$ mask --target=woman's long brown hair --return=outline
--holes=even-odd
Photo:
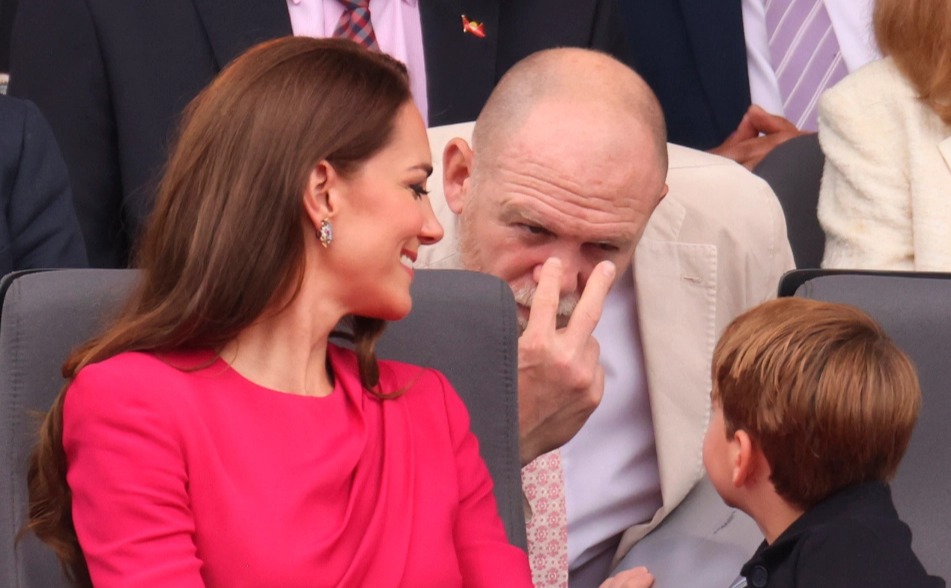
[[[123,311],[111,327],[73,352],[62,367],[66,382],[41,426],[40,437],[28,464],[29,518],[25,531],[32,531],[55,551],[73,585],[92,586],[72,521],[70,491],[66,479],[67,464],[62,444],[64,399],[70,382],[83,367],[126,351],[195,348],[219,349],[260,316],[289,301],[301,286],[304,249],[303,195],[308,175],[318,161],[327,160],[342,175],[349,174],[388,143],[398,111],[410,98],[405,67],[384,55],[368,52],[351,42],[331,39],[285,38],[258,45],[229,65],[187,108],[158,193],[156,204],[136,256],[143,277]],[[353,337],[363,385],[371,391],[379,381],[374,345],[383,328],[383,321],[353,316]]]

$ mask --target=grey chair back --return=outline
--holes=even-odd
[[[861,308],[876,320],[916,364],[923,395],[922,408],[906,454],[892,484],[893,497],[900,516],[912,528],[913,548],[929,573],[951,579],[951,560],[948,556],[951,543],[951,410],[951,274],[899,272],[864,272],[823,270],[816,272],[793,271],[784,276],[780,294],[848,304]]]
[[[824,252],[825,236],[817,217],[817,208],[824,158],[815,132],[784,142],[771,151],[754,170],[755,174],[766,180],[779,199],[786,220],[788,236],[797,268],[819,268]]]
[[[46,411],[63,383],[59,368],[71,349],[100,329],[125,298],[138,274],[133,270],[58,270],[14,273],[0,280],[0,467],[0,586],[31,588],[53,588],[67,585],[53,554],[31,535],[15,546],[13,538],[25,520],[27,497],[25,480],[26,460],[35,441],[39,415]],[[515,305],[509,286],[498,279],[478,273],[444,270],[419,270],[413,285],[413,311],[405,320],[389,325],[379,345],[379,356],[437,368],[449,377],[470,411],[472,426],[493,479],[500,512],[511,543],[526,548],[518,447],[517,382],[517,329]]]

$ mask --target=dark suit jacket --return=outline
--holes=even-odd
[[[718,145],[735,129],[751,102],[745,41],[740,0],[622,0],[619,5],[623,31],[630,48],[628,63],[641,74],[657,95],[665,112],[670,142],[706,150]]]
[[[60,154],[52,133],[36,107],[31,103],[0,95],[0,276],[15,270],[37,268],[86,267],[86,253],[73,207],[66,167]]]
[[[166,153],[169,137],[184,106],[231,60],[256,42],[292,33],[288,14],[283,0],[33,0],[22,3],[14,32],[10,93],[34,100],[47,117],[61,145],[70,170],[79,215],[93,266],[121,266],[126,264],[131,241],[151,207],[153,187]],[[613,0],[419,0],[426,60],[430,125],[437,125],[474,119],[500,76],[515,62],[538,49],[556,46],[595,47],[623,57],[624,51]],[[486,37],[482,39],[462,32],[461,14],[485,23]]]
[[[17,9],[18,0],[0,0],[0,73],[4,73],[9,71],[9,58],[13,20]]]
[[[763,544],[751,560],[743,567],[742,572],[750,587],[765,588],[945,588],[945,581],[927,574],[911,548],[911,531],[898,517],[888,487],[878,481],[849,487],[838,492],[807,511],[770,545]]]

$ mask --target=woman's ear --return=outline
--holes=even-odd
[[[314,167],[309,175],[303,198],[304,209],[315,227],[319,227],[321,222],[332,217],[336,211],[340,178],[331,164],[325,160],[321,160]]]
[[[455,138],[448,143],[443,153],[443,185],[445,197],[449,208],[457,215],[461,214],[468,197],[473,159],[473,152],[469,145],[462,138]]]

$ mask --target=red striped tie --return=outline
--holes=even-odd
[[[372,26],[369,8],[369,0],[337,0],[346,8],[343,13],[334,31],[333,36],[338,37],[348,38],[371,50],[380,51]]]

